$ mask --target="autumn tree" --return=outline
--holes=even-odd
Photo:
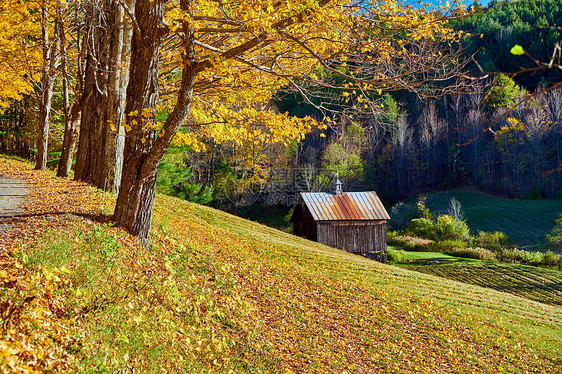
[[[0,65],[2,69],[0,76],[0,114],[7,115],[2,121],[2,140],[12,134],[18,144],[9,147],[2,141],[3,150],[10,148],[19,152],[23,155],[29,155],[30,146],[21,139],[33,137],[21,133],[23,126],[27,129],[31,128],[31,123],[24,123],[25,114],[32,100],[25,96],[33,93],[38,86],[42,56],[40,45],[38,42],[41,38],[41,13],[33,10],[36,5],[15,0],[0,1]],[[7,126],[8,118],[12,118],[12,125]]]
[[[318,124],[313,118],[295,118],[265,106],[279,89],[294,89],[312,102],[315,87],[333,86],[332,95],[366,105],[384,90],[432,90],[428,82],[437,78],[446,80],[456,77],[463,66],[450,56],[459,35],[443,26],[446,18],[391,2],[310,1],[296,4],[291,1],[247,1],[228,3],[204,0],[193,1],[185,0],[90,0],[79,2],[72,10],[84,23],[72,30],[60,13],[68,10],[70,2],[45,0],[41,2],[8,1],[2,4],[2,22],[19,32],[10,39],[10,30],[2,30],[7,45],[16,39],[20,45],[9,45],[11,62],[18,61],[17,51],[26,62],[32,61],[25,43],[42,41],[42,57],[33,49],[39,63],[31,69],[17,66],[11,84],[16,87],[11,98],[38,86],[44,94],[41,115],[38,167],[44,168],[54,73],[61,63],[67,140],[59,175],[68,174],[72,140],[80,113],[80,131],[75,178],[85,180],[100,187],[115,190],[119,179],[122,183],[114,216],[116,221],[147,242],[157,168],[173,138],[195,147],[200,137],[211,138],[216,144],[254,137],[263,144],[298,140]],[[75,83],[79,83],[72,106],[68,88],[72,81],[65,52],[67,30],[78,33],[75,39],[81,57],[75,57],[84,69],[76,68]],[[119,143],[123,128],[126,132],[123,161],[123,176],[119,178]],[[35,16],[27,31],[22,30],[23,18]],[[37,82],[41,65],[43,72],[41,85],[17,86]],[[11,13],[21,10],[15,20],[10,21]],[[130,51],[127,39],[131,35]]]
[[[2,118],[1,146],[3,151],[14,151],[22,156],[30,156],[30,139],[35,137],[35,134],[31,135],[28,131],[33,125],[27,121],[26,115],[33,100],[27,95],[32,94],[38,86],[42,56],[39,42],[41,38],[41,13],[33,10],[36,6],[32,4],[15,0],[0,1],[0,65],[2,69],[0,76],[0,114]]]
[[[134,12],[130,10],[134,27],[131,53],[130,82],[127,89],[125,126],[126,133],[123,173],[114,218],[117,222],[146,243],[148,238],[158,165],[176,134],[192,145],[203,132],[218,141],[236,138],[249,131],[259,131],[260,136],[270,142],[300,138],[316,124],[311,118],[296,119],[272,110],[257,110],[254,103],[268,101],[278,88],[290,86],[306,95],[304,82],[320,84],[323,78],[336,75],[345,77],[350,82],[342,93],[346,96],[357,97],[385,89],[425,89],[429,80],[436,78],[452,78],[459,74],[462,64],[456,64],[449,53],[437,53],[436,46],[452,45],[458,36],[432,13],[419,11],[390,2],[311,1],[298,4],[288,1],[243,1],[235,3],[207,1],[136,0]],[[195,131],[177,133],[182,126],[188,126]],[[161,110],[167,111],[166,119],[159,124]],[[161,80],[159,75],[164,75],[170,79]],[[158,107],[163,101],[168,108]],[[166,93],[161,95],[160,89],[165,87]]]

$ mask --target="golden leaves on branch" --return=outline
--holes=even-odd
[[[166,101],[171,111],[174,106],[173,92],[179,83],[177,72],[186,63],[196,64],[200,69],[194,89],[188,128],[200,138],[211,137],[218,142],[248,137],[255,127],[270,128],[259,135],[268,141],[289,141],[301,137],[317,124],[307,119],[303,121],[290,120],[280,115],[249,113],[242,108],[264,108],[275,92],[281,89],[295,89],[305,96],[313,94],[309,86],[333,85],[332,75],[340,75],[350,81],[356,81],[365,94],[370,91],[380,95],[382,90],[409,89],[423,89],[428,76],[440,74],[454,76],[454,72],[444,71],[442,67],[435,73],[435,65],[446,66],[447,56],[434,49],[441,43],[455,43],[461,36],[446,25],[446,15],[450,10],[441,8],[441,15],[395,2],[309,1],[279,0],[226,2],[210,0],[200,0],[192,3],[189,14],[181,12],[177,3],[166,14],[173,42],[162,52],[165,79],[162,88],[166,93]],[[194,31],[194,39],[189,57],[182,40],[182,25],[188,25]],[[182,134],[176,138],[184,144],[196,144],[195,135]],[[369,95],[363,94],[359,103],[363,107],[375,107],[366,104]],[[462,7],[456,7],[457,16],[462,13]],[[294,129],[282,130],[281,124]],[[417,75],[426,77],[421,79],[411,78]]]
[[[1,68],[0,81],[0,108],[13,100],[20,100],[24,94],[33,90],[33,81],[38,82],[42,56],[41,47],[35,43],[40,38],[41,30],[40,20],[41,12],[34,11],[35,5],[30,2],[25,2],[14,0],[5,0],[0,3],[0,64]]]

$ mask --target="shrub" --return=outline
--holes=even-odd
[[[210,203],[213,199],[213,195],[214,189],[212,186],[203,186],[200,184],[196,184],[184,183],[177,186],[175,196],[186,200],[192,202],[197,203],[202,205],[206,205]]]
[[[507,246],[510,242],[509,238],[505,233],[497,231],[493,232],[478,231],[478,235],[474,238],[473,243],[478,247],[482,247],[497,251],[501,250],[501,248]]]
[[[525,255],[525,251],[520,250],[516,248],[507,249],[503,248],[502,248],[501,252],[500,250],[501,261],[508,262],[522,262],[524,259]]]
[[[412,240],[404,243],[404,248],[411,251],[431,251],[431,244],[434,242],[430,241],[428,244],[423,241],[416,240]]]
[[[507,262],[516,262],[528,264],[533,265],[542,265],[552,267],[560,267],[562,264],[562,255],[549,251],[544,253],[540,252],[532,252],[516,249],[502,249],[500,253],[502,261]]]
[[[431,248],[436,251],[443,252],[449,251],[457,249],[462,249],[468,247],[468,243],[464,241],[460,240],[442,240],[444,241],[439,241],[433,242]]]
[[[435,226],[435,232],[438,238],[442,240],[455,239],[467,239],[469,236],[469,228],[467,224],[463,221],[459,220],[455,220],[452,216],[448,215],[442,215],[438,217],[437,222]]]
[[[552,266],[552,267],[556,266],[560,267],[561,264],[562,266],[562,257],[560,254],[556,254],[550,250],[543,254],[543,258],[541,264],[548,266]]]
[[[433,220],[433,215],[430,211],[425,205],[427,197],[426,195],[420,195],[417,203],[418,213],[418,218],[424,218],[429,220]]]
[[[491,251],[485,248],[477,247],[472,247],[468,248],[458,248],[446,253],[458,257],[478,259],[489,261],[493,261],[497,260],[496,255]]]
[[[430,219],[426,218],[416,218],[411,221],[406,230],[410,235],[415,236],[426,239],[435,240],[437,237],[434,224]]]
[[[542,200],[542,195],[539,189],[538,188],[534,188],[536,189],[531,190],[528,197],[529,200]]]
[[[406,240],[405,240],[403,236],[400,236],[398,232],[394,231],[389,231],[387,234],[387,244],[389,245],[400,246],[404,246],[404,244],[408,241]]]
[[[387,256],[387,261],[390,263],[396,263],[394,264],[404,263],[404,256],[402,251],[388,250]]]
[[[542,263],[544,256],[544,254],[540,252],[531,252],[522,250],[515,248],[510,249],[503,249],[499,252],[501,256],[502,261],[509,262],[514,262],[532,264],[537,265]]]
[[[174,149],[160,164],[158,170],[158,177],[156,185],[157,191],[172,196],[192,202],[204,205],[210,204],[214,197],[214,190],[213,186],[204,186],[198,183],[189,183],[193,176],[191,168],[186,165],[183,159],[183,153],[176,153],[179,151]]]
[[[386,234],[387,242],[388,244],[392,244],[390,242],[395,240],[399,237],[400,233],[398,231],[388,230]]]
[[[544,259],[544,253],[539,252],[535,252],[521,251],[522,253],[522,262],[525,263],[534,265],[538,265],[542,263]]]
[[[392,232],[389,236],[387,233],[387,242],[389,245],[393,245],[404,248],[408,250],[415,251],[428,251],[432,250],[434,242],[430,240],[409,236],[405,236],[401,235],[397,232]]]
[[[547,234],[546,237],[549,242],[554,248],[558,249],[562,249],[562,216],[555,221],[555,225],[552,229],[550,234]]]

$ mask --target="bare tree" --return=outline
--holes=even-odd
[[[455,221],[459,222],[465,220],[465,215],[462,209],[462,206],[460,202],[454,197],[449,201],[448,213],[453,217]]]
[[[50,121],[53,91],[56,75],[56,68],[58,63],[59,57],[58,49],[60,44],[59,33],[55,32],[52,40],[50,40],[49,23],[50,23],[49,8],[49,0],[43,0],[41,9],[42,15],[42,42],[43,60],[41,84],[41,94],[39,124],[39,134],[37,143],[38,149],[35,170],[45,170],[47,162],[47,156]],[[58,16],[61,7],[57,7],[56,11]],[[56,27],[61,27],[57,22]]]
[[[76,14],[81,8],[78,4],[71,8],[68,4],[63,14],[55,20],[59,25],[58,29],[60,41],[61,67],[63,90],[63,106],[65,127],[63,141],[61,156],[58,165],[57,172],[57,176],[67,178],[70,173],[76,143],[78,135],[78,128],[81,116],[81,103],[80,96],[83,84],[83,76],[80,45],[80,40],[81,36],[78,31],[75,44],[78,54],[78,62],[76,68],[76,77],[75,98],[71,107],[69,102],[70,88],[71,81],[69,70],[68,52],[66,48],[67,41],[66,32],[67,26],[65,22],[65,13],[73,14],[77,19]],[[77,23],[75,26],[79,30],[81,25]]]
[[[393,133],[393,140],[394,144],[398,147],[398,167],[396,168],[397,172],[397,185],[402,187],[402,176],[405,169],[406,151],[410,144],[412,139],[412,135],[413,131],[410,126],[408,122],[406,114],[400,114],[397,119]]]

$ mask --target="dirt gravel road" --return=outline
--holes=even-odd
[[[14,178],[10,178],[0,175],[0,231],[6,228],[8,224],[6,223],[7,219],[22,212],[20,205],[24,202],[29,191],[29,187],[26,180]]]

